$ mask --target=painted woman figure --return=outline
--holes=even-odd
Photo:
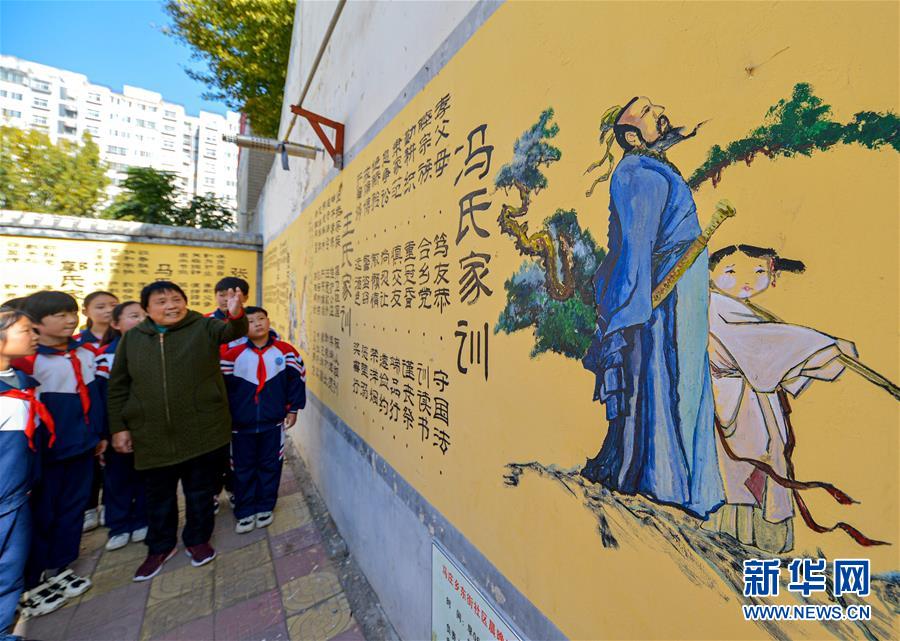
[[[863,545],[874,543],[844,522],[828,528],[816,524],[798,491],[815,488],[825,489],[842,504],[853,501],[828,483],[795,481],[791,455],[795,442],[786,395],[797,396],[815,380],[834,381],[844,370],[840,355],[857,356],[854,344],[805,327],[778,322],[748,301],[774,285],[779,272],[801,273],[806,268],[802,262],[780,258],[774,250],[740,244],[721,249],[710,255],[711,291],[709,310],[709,351],[717,422],[719,459],[727,501],[702,527],[723,532],[745,544],[773,553],[789,552],[793,546],[793,501],[809,527],[822,533],[839,527]]]

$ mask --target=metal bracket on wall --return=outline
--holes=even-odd
[[[340,123],[326,118],[303,108],[298,105],[292,105],[291,108],[292,113],[304,117],[310,124],[334,162],[334,166],[339,170],[343,170],[344,136],[344,125]],[[323,125],[334,130],[334,143],[331,142],[323,129]]]

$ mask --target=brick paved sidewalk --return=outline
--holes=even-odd
[[[214,562],[198,569],[191,566],[182,546],[160,575],[147,582],[133,583],[133,573],[146,554],[146,546],[132,543],[122,549],[108,553],[104,548],[108,533],[104,527],[83,536],[81,557],[71,568],[78,574],[92,576],[93,588],[54,613],[19,623],[16,632],[27,639],[42,641],[147,641],[154,640],[219,641],[265,640],[270,641],[364,641],[363,629],[356,620],[341,584],[343,562],[330,560],[326,546],[297,478],[305,474],[296,461],[285,466],[273,525],[240,536],[234,532],[234,517],[225,500],[217,517],[212,542],[219,555]]]

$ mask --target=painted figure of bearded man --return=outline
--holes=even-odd
[[[691,190],[677,168],[666,158],[666,151],[673,145],[696,134],[671,125],[662,107],[644,97],[633,98],[623,108],[607,111],[603,131],[611,148],[614,138],[625,154],[611,175],[608,252],[593,278],[599,322],[593,341],[582,363],[596,375],[594,398],[605,405],[609,428],[599,453],[585,464],[581,476],[624,494],[642,494],[655,502],[677,506],[703,519],[725,501],[717,456],[713,398],[707,349],[709,290],[708,257],[705,250],[678,280],[672,292],[655,308],[650,296],[701,232]]]

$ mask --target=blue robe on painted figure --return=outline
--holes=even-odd
[[[644,495],[656,502],[678,506],[703,519],[725,501],[717,457],[713,399],[708,358],[708,254],[704,251],[676,284],[674,291],[655,309],[651,305],[651,293],[701,232],[691,191],[680,173],[666,162],[645,154],[629,153],[619,162],[611,178],[608,253],[594,275],[595,297],[599,320],[594,338],[582,364],[596,375],[594,398],[605,404],[609,428],[600,452],[580,472],[587,479],[623,493]]]

